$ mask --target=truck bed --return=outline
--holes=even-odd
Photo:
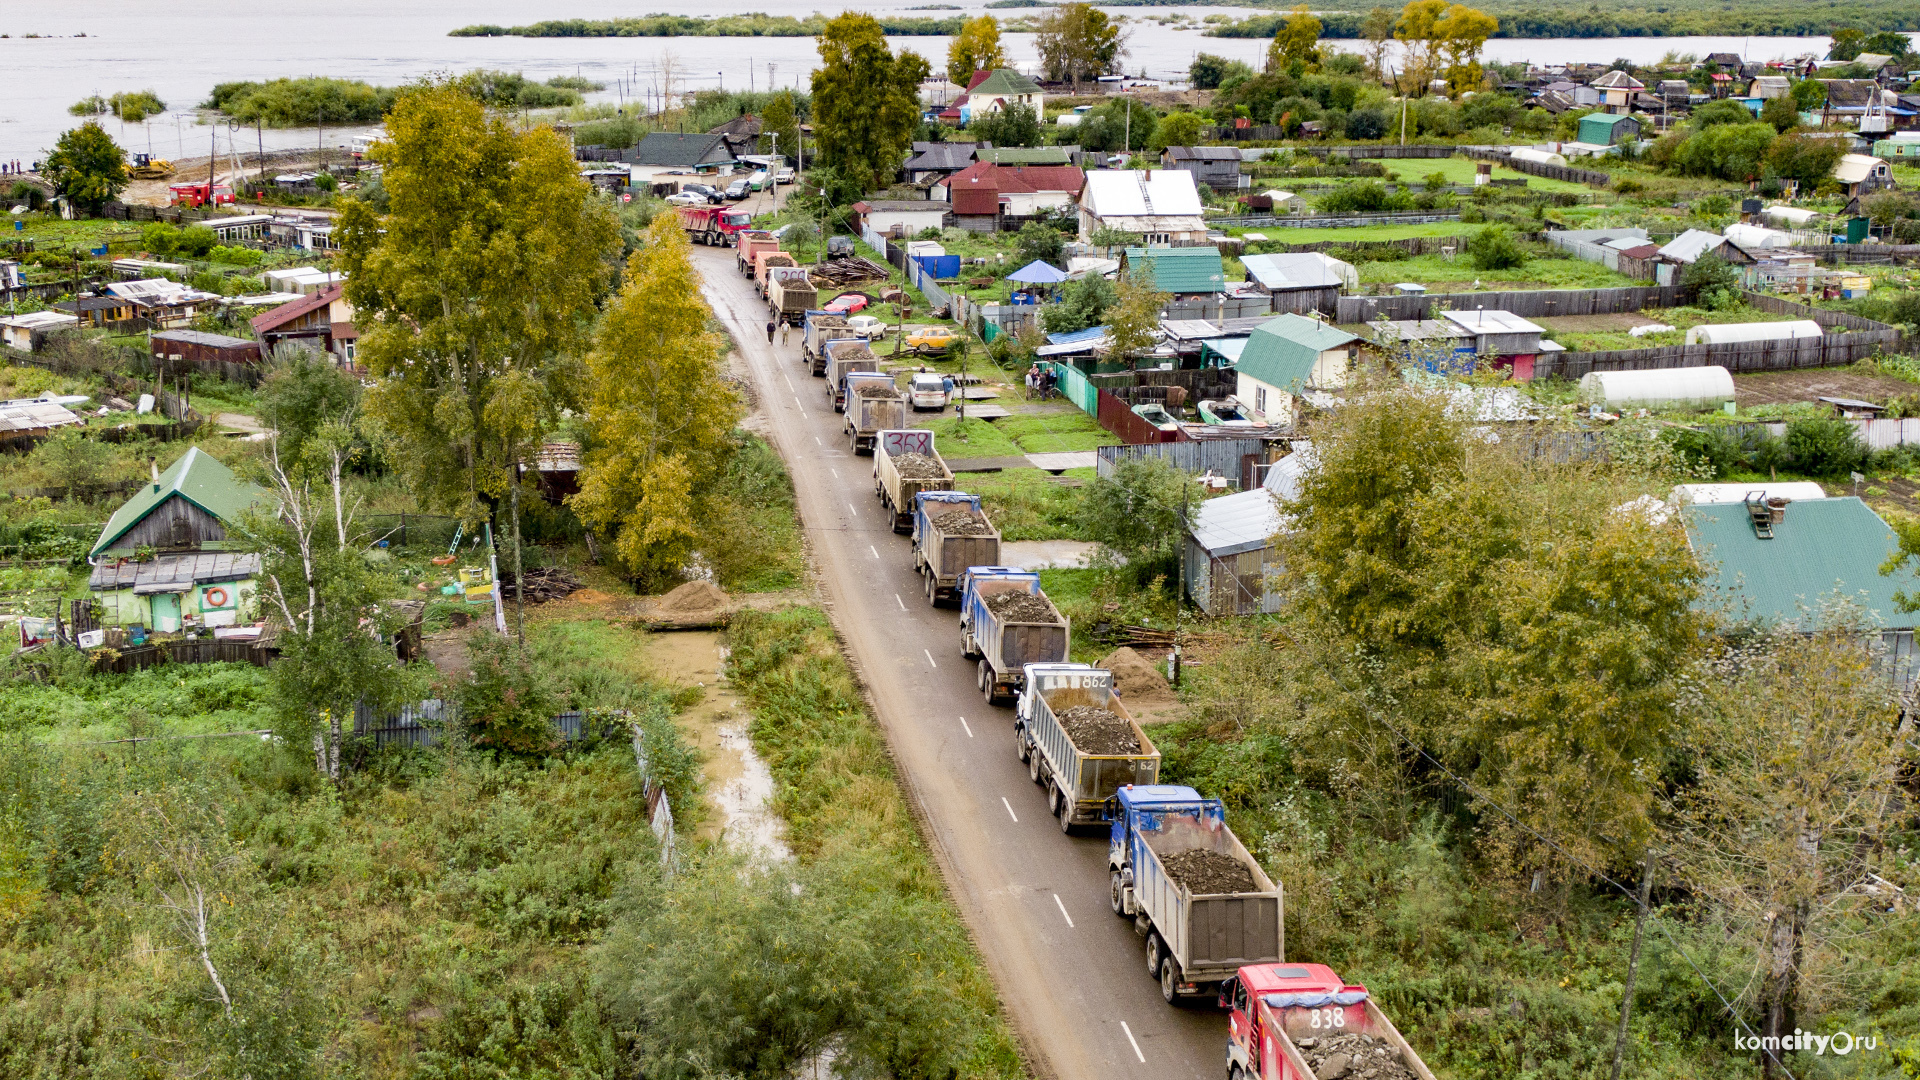
[[[936,450],[933,432],[918,429],[880,431],[875,446],[875,466],[876,492],[885,508],[891,512],[893,532],[905,534],[913,530],[914,496],[924,492],[952,489],[953,474]],[[931,459],[939,467],[939,475],[932,477],[910,477],[902,475],[895,460],[904,454],[914,454]]]
[[[1036,664],[1028,668],[1027,709],[1022,721],[1027,737],[1022,743],[1042,759],[1036,780],[1057,790],[1049,804],[1062,819],[1062,828],[1104,820],[1104,803],[1120,786],[1129,784],[1148,785],[1157,782],[1160,754],[1138,722],[1131,717],[1120,698],[1112,692],[1112,672],[1076,665],[1062,665],[1058,670]],[[1141,748],[1129,754],[1089,753],[1075,743],[1058,714],[1081,705],[1112,711],[1126,722]]]
[[[1183,819],[1169,819],[1165,828],[1155,833],[1135,836],[1132,856],[1136,902],[1148,914],[1180,968],[1184,981],[1201,983],[1221,981],[1245,965],[1275,962],[1282,958],[1281,892],[1223,822],[1215,827]],[[1168,874],[1160,858],[1199,847],[1229,855],[1251,870],[1257,890],[1245,893],[1193,895]]]

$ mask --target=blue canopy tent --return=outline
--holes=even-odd
[[[1045,261],[1036,260],[1007,276],[1009,281],[1037,284],[1058,284],[1067,280],[1067,274]]]

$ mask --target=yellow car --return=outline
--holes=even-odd
[[[920,355],[935,354],[943,354],[952,348],[959,340],[958,331],[952,328],[935,326],[919,328],[907,334],[903,339],[905,346]]]

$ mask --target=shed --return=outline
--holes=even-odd
[[[1736,483],[1704,483],[1676,485],[1669,500],[1677,505],[1704,504],[1741,503],[1751,494],[1759,493],[1761,497],[1781,497],[1797,500],[1822,499],[1829,497],[1819,482],[1807,481],[1788,482]]]
[[[1767,99],[1791,95],[1791,80],[1784,76],[1758,76],[1750,83],[1747,96],[1760,99]]]
[[[911,237],[928,228],[940,229],[945,227],[951,207],[943,202],[908,200],[870,200],[854,203],[852,207],[868,227],[883,234],[897,234],[903,237]]]
[[[1282,567],[1271,544],[1282,525],[1274,495],[1263,487],[1209,499],[1197,508],[1185,544],[1182,572],[1188,594],[1202,611],[1214,617],[1278,612],[1284,599],[1271,578]]]
[[[1641,131],[1641,122],[1630,115],[1612,115],[1593,113],[1580,118],[1577,141],[1596,146],[1611,146],[1636,139]]]
[[[1811,320],[1792,320],[1786,321],[1697,325],[1688,331],[1685,344],[1713,344],[1818,338],[1824,334],[1824,330],[1818,323]]]
[[[1912,629],[1916,616],[1901,611],[1893,594],[1915,589],[1911,572],[1884,576],[1879,568],[1898,548],[1898,538],[1888,524],[1857,497],[1790,501],[1778,523],[1771,524],[1763,537],[1744,504],[1720,503],[1690,507],[1683,516],[1693,549],[1716,589],[1705,592],[1698,604],[1715,603],[1714,594],[1730,595],[1748,618],[1764,624],[1803,622],[1823,598],[1841,595],[1862,605],[1871,624],[1882,629]]]
[[[1701,256],[1710,253],[1721,253],[1727,242],[1726,237],[1720,234],[1698,229],[1689,229],[1658,249],[1657,254],[1663,261],[1680,264],[1691,264]]]
[[[1234,369],[1237,377],[1236,395],[1243,408],[1251,409],[1255,422],[1282,425],[1291,424],[1295,397],[1308,389],[1330,389],[1342,385],[1351,362],[1357,358],[1359,337],[1319,320],[1295,314],[1283,314],[1253,329]]]
[[[1237,189],[1241,184],[1241,162],[1239,150],[1233,147],[1171,146],[1162,153],[1162,162],[1166,168],[1186,171],[1194,177],[1196,184],[1203,184],[1216,191]]]
[[[24,352],[35,352],[48,333],[77,326],[79,321],[77,315],[49,310],[28,313],[0,319],[0,344]]]
[[[252,340],[192,330],[171,330],[150,334],[150,349],[153,356],[204,362],[220,362],[238,364],[257,364],[261,359],[259,343]]]
[[[1895,186],[1889,163],[1882,159],[1867,155],[1849,153],[1842,156],[1835,165],[1832,176],[1840,185],[1844,193],[1851,197],[1859,197],[1884,189],[1890,189]]]
[[[1150,274],[1155,290],[1175,295],[1175,299],[1196,296],[1212,296],[1224,290],[1224,262],[1220,250],[1212,247],[1151,248],[1130,247],[1123,250],[1122,272],[1140,269]]]
[[[1734,382],[1727,368],[1717,366],[1590,372],[1581,379],[1578,393],[1587,401],[1605,408],[1693,406],[1718,407],[1735,398]]]
[[[1456,310],[1441,312],[1442,317],[1463,331],[1463,339],[1471,341],[1475,352],[1482,355],[1501,356],[1537,355],[1541,350],[1541,339],[1544,329],[1507,311],[1479,309],[1471,312]]]
[[[1274,293],[1305,289],[1342,289],[1358,291],[1358,271],[1353,265],[1320,252],[1304,252],[1243,256],[1242,261],[1247,270],[1249,279],[1265,292]]]

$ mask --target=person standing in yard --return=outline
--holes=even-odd
[[[769,344],[773,344],[775,337],[776,325],[776,321],[769,321],[766,328],[767,332],[767,336]]]
[[[952,404],[955,388],[955,381],[951,375],[947,374],[942,376],[943,395],[947,404]]]
[[[1025,375],[1026,397],[1030,400],[1033,398],[1037,385],[1038,364],[1031,366]]]

